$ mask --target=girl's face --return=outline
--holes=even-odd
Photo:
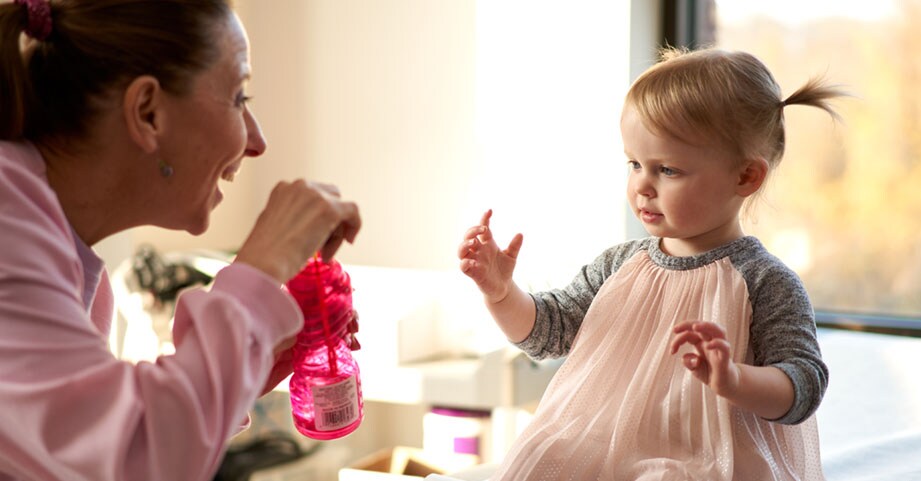
[[[203,233],[208,226],[211,211],[219,204],[223,197],[218,185],[219,179],[231,180],[239,169],[244,157],[261,155],[265,149],[265,142],[255,117],[247,108],[244,88],[250,73],[248,42],[242,26],[236,16],[231,16],[225,25],[218,29],[216,41],[221,53],[218,62],[195,78],[191,93],[178,97],[170,97],[168,106],[171,122],[169,134],[159,153],[163,161],[173,167],[175,173],[166,181],[171,183],[170,216],[167,227],[186,230],[193,234]]]
[[[741,169],[732,167],[739,164],[720,149],[690,145],[676,139],[658,136],[647,128],[633,107],[626,106],[621,121],[621,130],[629,171],[627,195],[630,206],[649,234],[662,238],[661,248],[670,255],[685,256],[700,254],[744,236],[739,219],[739,212],[747,192]]]

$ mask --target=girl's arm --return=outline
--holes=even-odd
[[[458,250],[461,271],[476,283],[483,295],[486,306],[501,329],[510,341],[519,342],[527,338],[533,327],[536,309],[532,298],[519,288],[512,278],[518,254],[523,241],[523,235],[516,234],[506,249],[500,249],[494,238],[489,225],[492,214],[491,209],[484,213],[479,224],[468,229]]]
[[[779,260],[759,245],[736,254],[731,261],[744,277],[752,310],[749,328],[748,364],[730,363],[730,347],[722,330],[717,326],[692,321],[675,327],[672,353],[684,342],[696,345],[693,352],[683,356],[685,364],[700,379],[736,405],[758,414],[768,420],[783,424],[798,424],[808,419],[819,407],[828,383],[828,369],[822,359],[817,337],[812,305],[800,278]],[[710,365],[720,367],[711,374]]]
[[[536,313],[536,308],[533,298],[522,290],[513,281],[509,287],[507,295],[502,299],[496,302],[491,302],[486,297],[486,306],[502,331],[510,342],[519,343],[525,340],[532,331],[535,323]]]
[[[742,364],[735,364],[740,372],[738,389],[732,393],[722,395],[733,404],[744,410],[750,411],[768,420],[779,419],[789,412],[793,404],[794,398],[794,391],[792,381],[784,372],[774,366],[754,366]]]
[[[772,366],[755,366],[732,362],[731,347],[726,338],[725,330],[717,324],[708,322],[685,322],[676,326],[674,330],[676,336],[671,345],[671,353],[675,354],[683,344],[691,344],[696,352],[683,354],[682,359],[685,366],[702,382],[706,384],[718,395],[725,398],[737,407],[754,413],[766,419],[779,419],[789,412],[794,402],[794,386],[789,377],[781,370]]]

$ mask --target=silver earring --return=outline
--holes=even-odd
[[[159,170],[162,177],[167,178],[172,176],[174,172],[173,167],[168,164],[162,160],[159,160],[158,163]]]

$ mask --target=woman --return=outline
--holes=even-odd
[[[297,307],[279,288],[315,251],[331,258],[343,240],[353,241],[361,223],[356,204],[341,200],[335,187],[298,182],[279,182],[233,263],[217,275],[211,291],[192,291],[179,298],[174,326],[175,355],[136,365],[120,362],[108,351],[106,341],[112,313],[112,295],[103,267],[90,246],[111,235],[134,226],[153,225],[198,234],[206,231],[210,213],[222,199],[218,180],[232,181],[244,158],[260,156],[267,147],[254,117],[247,107],[244,86],[250,74],[247,39],[242,26],[226,0],[18,0],[0,5],[0,185],[0,333],[0,480],[206,480],[216,471],[225,441],[240,429],[254,400],[291,372],[285,349],[303,321]]]

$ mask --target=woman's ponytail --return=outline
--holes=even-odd
[[[5,3],[0,6],[0,140],[16,140],[23,137],[26,124],[26,117],[33,94],[30,83],[27,77],[27,71],[21,45],[22,33],[28,25],[28,17],[27,10],[22,5],[11,3]]]

